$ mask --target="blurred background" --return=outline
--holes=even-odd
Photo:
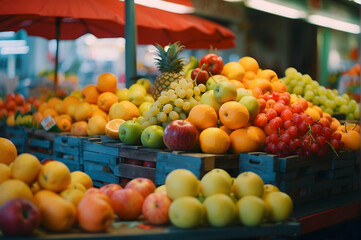
[[[293,67],[303,74],[308,74],[315,80],[327,87],[336,88],[340,91],[354,91],[355,99],[359,102],[360,82],[360,76],[356,80],[345,77],[353,74],[352,70],[356,64],[360,62],[360,16],[361,0],[226,0],[191,0],[192,6],[192,14],[214,21],[230,29],[236,36],[236,47],[229,49],[212,49],[218,54],[222,56],[224,62],[236,61],[243,56],[252,56],[258,61],[262,69],[272,69],[282,78],[287,67]],[[32,94],[32,89],[39,89],[53,84],[56,42],[38,37],[28,36],[25,30],[17,32],[0,32],[0,95],[12,92],[19,92],[27,96]],[[98,75],[104,72],[112,72],[118,77],[119,87],[123,87],[125,83],[125,38],[114,38],[98,39],[89,33],[75,40],[66,40],[60,41],[59,61],[59,85],[68,91],[81,88],[88,84],[95,83]],[[154,63],[155,51],[154,45],[137,45],[137,74],[154,80],[158,73]],[[188,49],[186,45],[182,55],[186,61],[191,55],[199,59],[211,49]],[[172,2],[183,3],[174,0]]]

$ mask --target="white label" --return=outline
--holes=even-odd
[[[56,124],[55,120],[49,115],[47,115],[41,122],[41,124],[46,131],[47,131]]]

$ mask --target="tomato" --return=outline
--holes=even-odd
[[[200,66],[203,66],[204,63],[204,65],[203,69],[207,71],[211,72],[212,75],[220,74],[222,71],[224,64],[223,60],[219,55],[212,53],[210,53],[203,56],[200,62]]]

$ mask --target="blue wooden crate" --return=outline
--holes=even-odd
[[[282,191],[288,193],[293,199],[295,203],[299,203],[314,200],[336,194],[354,189],[355,175],[355,158],[356,156],[354,151],[341,151],[338,157],[333,153],[329,153],[322,157],[316,157],[292,156],[280,158],[275,155],[260,152],[244,153],[240,154],[239,163],[239,172],[252,171],[261,176],[265,183],[276,185]]]
[[[26,152],[32,154],[36,156],[41,160],[48,158],[53,158],[53,144],[56,133],[52,132],[48,132],[44,130],[35,130],[28,134],[28,137],[26,147]]]
[[[4,130],[4,137],[8,139],[13,142],[17,149],[18,154],[24,153],[26,150],[27,139],[29,134],[31,130],[29,129],[27,129],[23,126],[6,126]]]
[[[156,184],[159,185],[164,184],[165,179],[168,174],[173,170],[181,168],[190,170],[192,172],[196,175],[198,179],[201,179],[204,174],[211,170],[215,168],[220,168],[226,170],[231,176],[235,177],[238,173],[239,156],[235,154],[210,154],[200,153],[178,152],[162,152],[158,153],[158,157],[156,171]]]

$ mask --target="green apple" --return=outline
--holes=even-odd
[[[163,141],[163,137],[164,131],[163,127],[162,127],[158,125],[151,125],[144,129],[142,133],[141,134],[141,142],[144,147],[160,149],[165,147],[165,145]]]
[[[266,217],[266,205],[264,201],[260,198],[255,196],[249,195],[242,197],[237,203],[238,216],[241,223],[245,225],[246,226],[255,226],[259,225],[263,222]]]
[[[236,101],[240,101],[242,97],[247,96],[253,96],[252,93],[252,91],[248,89],[242,88],[238,88],[237,91],[237,96]]]
[[[214,227],[224,227],[229,225],[233,222],[237,215],[237,209],[236,205],[229,195],[222,193],[217,193],[206,198],[203,204],[205,206],[206,212],[206,216],[209,224]]]
[[[249,113],[249,119],[252,120],[257,116],[260,111],[260,106],[258,100],[253,96],[245,96],[241,98],[239,102],[240,103],[246,107]]]
[[[142,126],[139,122],[132,120],[128,120],[121,124],[121,127],[120,125],[118,133],[119,135],[119,139],[124,143],[130,145],[136,145],[141,143],[141,135],[143,130]]]
[[[211,90],[214,89],[215,85],[220,82],[224,81],[228,81],[230,80],[226,77],[222,75],[214,75],[212,76],[207,80],[206,85],[207,90]]]
[[[208,105],[212,107],[218,112],[219,109],[221,105],[221,103],[217,102],[217,101],[214,96],[213,91],[214,90],[209,90],[202,94],[200,102],[203,104],[204,104]]]
[[[235,101],[237,97],[237,90],[236,86],[232,83],[228,81],[223,81],[218,83],[217,83],[214,88],[213,91],[214,96],[217,101],[218,102],[222,104],[228,101]]]

